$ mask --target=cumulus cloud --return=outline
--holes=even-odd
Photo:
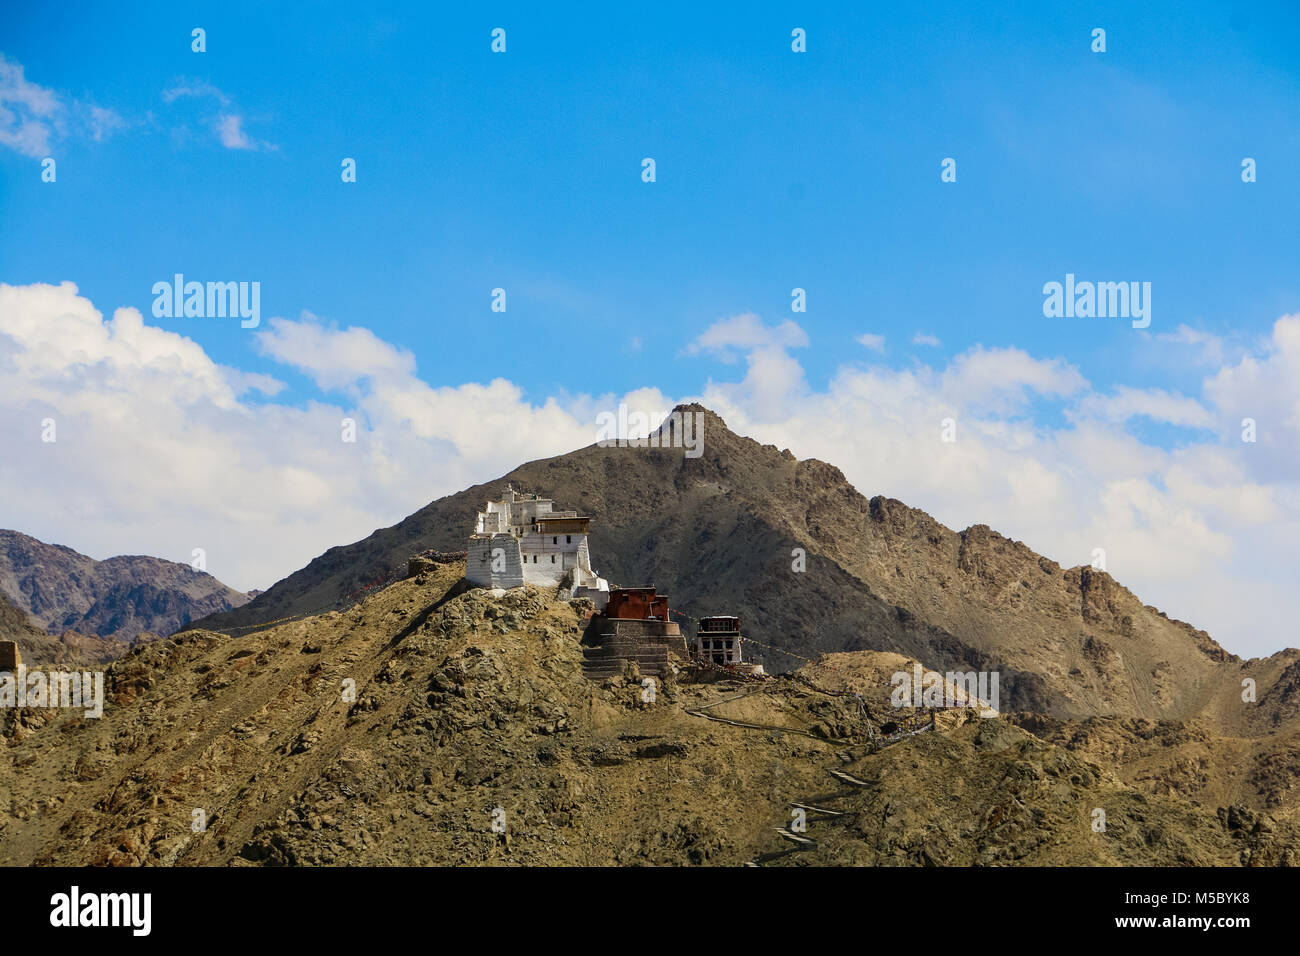
[[[788,349],[808,347],[809,339],[805,331],[795,322],[788,319],[770,328],[754,313],[745,313],[715,323],[687,346],[687,355],[711,355],[728,364],[738,362],[738,353],[743,353],[748,367],[744,380],[729,388],[765,417],[777,416],[805,390],[804,373],[798,362],[788,354]]]
[[[861,345],[870,350],[878,352],[883,352],[885,347],[885,336],[878,334],[864,333],[856,337],[856,341]]]
[[[1087,388],[1088,383],[1077,369],[1060,359],[1038,360],[1019,348],[990,348],[976,346],[970,350],[956,357],[940,377],[939,388],[950,403],[976,407],[990,407],[1003,411],[1024,408],[1034,396],[1057,398],[1073,395]]]
[[[304,313],[299,322],[277,317],[270,320],[269,330],[257,335],[257,346],[263,354],[307,373],[322,389],[336,389],[355,384],[361,380],[396,376],[409,380],[415,373],[415,358],[409,351],[398,348],[380,339],[367,329],[353,326],[343,330],[327,325],[311,313]]]
[[[412,356],[360,328],[331,328],[310,315],[298,321],[275,319],[264,332],[249,333],[232,324],[231,335],[249,335],[264,354],[306,373],[326,388],[342,390],[345,400],[289,404],[256,399],[279,392],[279,381],[214,363],[199,345],[182,335],[147,325],[136,309],[119,309],[107,320],[72,284],[0,287],[0,441],[8,453],[0,464],[0,498],[12,506],[4,524],[103,558],[116,553],[145,553],[187,562],[196,546],[206,549],[209,570],[237,588],[265,587],[330,547],[391,524],[435,498],[505,472],[523,461],[565,452],[595,441],[595,409],[618,404],[613,397],[529,403],[518,386],[504,380],[436,388],[416,378]],[[343,418],[357,422],[356,443],[341,441]],[[54,420],[56,442],[41,441],[44,420]],[[660,409],[666,399],[656,394],[637,397]],[[349,380],[345,355],[358,364]]]
[[[1219,410],[1223,438],[1238,444],[1249,422],[1256,433],[1256,441],[1251,447],[1251,467],[1261,476],[1271,480],[1300,483],[1300,403],[1300,313],[1281,317],[1274,324],[1271,335],[1258,350],[1244,355],[1236,362],[1216,370],[1204,380],[1205,397]]]
[[[941,342],[939,338],[931,334],[918,332],[912,336],[911,343],[914,345],[932,347],[937,347],[941,346]]]
[[[297,319],[274,318],[255,333],[230,327],[264,358],[311,378],[323,396],[309,401],[278,401],[279,379],[221,366],[182,334],[150,326],[135,309],[118,309],[108,320],[72,285],[0,286],[0,476],[0,499],[12,503],[8,525],[93,554],[148,553],[186,562],[196,546],[207,550],[209,570],[239,588],[265,587],[327,549],[393,523],[431,500],[506,472],[526,460],[562,453],[594,442],[596,415],[625,401],[634,411],[667,412],[677,401],[652,387],[620,396],[565,395],[532,401],[509,380],[437,385],[422,380],[411,352],[356,326],[338,327],[306,312]],[[1208,376],[1196,396],[1123,386],[1098,393],[1070,363],[1013,349],[977,346],[940,365],[847,362],[823,388],[811,388],[793,351],[811,346],[807,333],[791,320],[770,326],[751,314],[720,320],[687,345],[688,354],[744,359],[744,372],[706,383],[699,397],[744,435],[838,464],[862,493],[896,496],[957,529],[985,522],[1067,566],[1090,563],[1094,548],[1105,548],[1109,571],[1146,601],[1208,630],[1237,653],[1264,654],[1294,643],[1288,607],[1294,587],[1294,542],[1300,535],[1300,316],[1283,316],[1261,348]],[[1189,427],[1189,442],[1170,449],[1146,443],[1126,428],[1135,416]],[[1242,442],[1238,422],[1248,413],[1259,422],[1257,443]],[[356,443],[340,440],[345,417],[357,423]],[[40,441],[44,419],[56,421],[57,442]],[[946,418],[955,420],[957,442],[941,440]],[[1045,406],[1062,414],[1034,415]]]

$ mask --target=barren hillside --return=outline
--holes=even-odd
[[[874,751],[869,739],[899,718],[880,679],[901,659],[865,653],[829,659],[809,671],[811,684],[784,678],[753,684],[664,682],[650,702],[636,678],[590,682],[581,672],[584,607],[529,587],[498,594],[464,587],[455,565],[386,587],[354,607],[235,638],[194,630],[137,649],[108,668],[109,703],[99,721],[64,712],[5,712],[6,761],[0,761],[0,841],[8,864],[549,864],[1060,863],[1268,864],[1291,861],[1295,834],[1289,823],[1244,807],[1197,806],[1184,797],[1152,795],[1121,781],[1105,765],[1033,736],[1008,720],[949,714],[938,728]],[[802,843],[782,834],[802,807],[808,823]],[[1106,812],[1105,832],[1092,828],[1097,807]],[[837,676],[855,687],[822,687]]]
[[[981,525],[957,533],[895,500],[860,495],[835,467],[735,435],[709,410],[692,406],[706,417],[703,456],[692,460],[677,450],[587,447],[555,458],[528,463],[500,479],[436,501],[404,520],[357,543],[333,548],[244,607],[195,622],[216,631],[345,606],[355,591],[394,572],[415,550],[461,550],[476,511],[508,484],[593,516],[592,551],[600,573],[622,585],[654,584],[688,614],[739,613],[750,637],[807,657],[826,652],[872,649],[919,657],[939,669],[1000,670],[1004,707],[1070,717],[1106,715],[1186,719],[1212,712],[1217,722],[1255,719],[1237,701],[1244,676],[1270,686],[1292,657],[1244,662],[1222,650],[1207,634],[1145,605],[1108,575],[1086,567],[1064,568]],[[764,650],[768,670],[795,668],[799,658]],[[795,548],[806,552],[806,572],[792,571]]]
[[[0,592],[0,640],[11,640],[16,642],[25,664],[29,666],[55,666],[65,668],[91,667],[104,664],[126,653],[131,647],[131,641],[84,635],[71,630],[55,637],[32,624],[25,613],[11,602],[4,594]],[[156,639],[156,635],[145,633],[136,639],[145,641]]]

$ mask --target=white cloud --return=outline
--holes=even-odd
[[[941,346],[941,342],[939,338],[931,334],[918,332],[912,336],[911,342],[913,345],[933,347],[937,347]]]
[[[85,136],[98,141],[126,124],[114,111],[74,98],[61,96],[53,90],[31,82],[26,78],[24,67],[0,54],[0,144],[32,158],[43,158],[49,155],[58,141],[74,136]]]
[[[253,150],[257,148],[255,142],[249,138],[242,128],[242,116],[235,114],[223,114],[218,117],[217,124],[219,138],[223,146],[229,149]]]
[[[1076,394],[1086,389],[1089,385],[1076,368],[1059,359],[1046,360],[1033,358],[1019,348],[990,348],[977,346],[957,356],[943,372],[939,381],[939,391],[950,404],[1007,413],[1023,409],[1034,399],[1040,397],[1061,398]]]
[[[1121,424],[1135,417],[1143,417],[1155,422],[1195,428],[1213,428],[1216,420],[1203,405],[1195,399],[1158,389],[1139,389],[1127,386],[1119,386],[1112,395],[1090,394],[1081,401],[1071,417],[1090,417]]]
[[[218,88],[210,83],[196,80],[187,80],[181,79],[162,92],[162,97],[165,103],[170,104],[181,98],[209,98],[214,99],[223,106],[229,106],[230,98]]]
[[[2,523],[104,557],[114,553],[149,553],[187,562],[193,547],[206,548],[211,572],[240,588],[265,587],[335,544],[359,539],[437,498],[508,471],[524,461],[561,453],[594,442],[596,414],[625,401],[634,409],[665,412],[676,402],[654,388],[617,396],[565,395],[532,402],[509,380],[436,386],[419,379],[413,354],[359,327],[337,328],[305,312],[298,320],[273,318],[257,333],[229,327],[266,358],[307,375],[335,399],[282,403],[276,377],[222,367],[185,336],[148,325],[135,309],[118,309],[108,321],[70,285],[0,286],[0,500],[15,503]],[[1071,364],[1014,349],[977,347],[937,366],[846,363],[823,389],[811,389],[792,351],[810,344],[793,321],[770,326],[749,314],[716,322],[686,350],[745,359],[739,380],[707,382],[701,397],[743,435],[837,464],[862,493],[896,496],[957,529],[985,522],[1067,566],[1089,563],[1094,546],[1106,548],[1109,570],[1144,600],[1204,628],[1236,653],[1269,653],[1294,640],[1289,605],[1294,585],[1294,542],[1300,535],[1300,315],[1279,319],[1266,346],[1207,377],[1199,396],[1120,386],[1100,395]],[[1135,415],[1214,429],[1173,450],[1146,444],[1123,427]],[[1241,443],[1237,423],[1247,408],[1260,423],[1259,443]],[[1047,425],[1030,413],[1056,405],[1066,414]],[[344,417],[357,420],[357,443],[339,440]],[[940,422],[956,419],[958,442],[942,443]],[[58,442],[41,443],[41,420],[57,422]]]
[[[885,336],[878,334],[864,333],[855,338],[858,343],[868,349],[878,352],[883,352],[885,347]]]
[[[713,354],[727,362],[737,361],[736,350],[782,349],[809,346],[809,340],[803,329],[792,321],[786,320],[773,327],[765,326],[760,318],[752,313],[745,313],[723,320],[717,321],[688,346],[686,350],[688,355]]]
[[[748,369],[745,377],[740,383],[726,387],[739,400],[743,400],[766,418],[777,417],[806,390],[802,366],[787,353],[788,348],[808,347],[809,341],[806,331],[789,319],[773,327],[765,326],[759,317],[751,313],[746,313],[716,322],[687,347],[687,354],[694,355],[709,353],[728,363],[737,361],[736,350],[744,351]]]
[[[1271,336],[1258,354],[1246,354],[1234,365],[1225,366],[1207,378],[1204,386],[1207,397],[1226,412],[1229,431],[1235,431],[1241,418],[1255,418],[1260,426],[1260,444],[1283,452],[1290,463],[1292,477],[1300,477],[1300,457],[1295,454],[1300,438],[1300,313],[1281,317],[1274,324]]]
[[[120,553],[145,553],[187,562],[194,547],[207,550],[209,570],[235,587],[265,587],[337,543],[359,539],[444,495],[510,470],[522,462],[591,444],[596,436],[594,409],[618,404],[612,397],[528,403],[519,387],[503,380],[435,388],[419,380],[410,354],[384,342],[365,329],[332,329],[309,316],[300,321],[273,320],[265,332],[250,334],[232,322],[229,334],[255,336],[264,353],[348,394],[345,403],[314,401],[294,405],[252,400],[254,390],[273,396],[282,386],[273,378],[218,366],[192,339],[147,325],[136,309],[120,309],[108,320],[71,285],[0,286],[0,445],[8,452],[0,465],[0,500],[12,505],[0,523],[102,557]],[[357,443],[341,442],[341,420],[357,420]],[[56,420],[57,442],[40,441],[45,417]],[[656,409],[673,405],[655,392],[638,397]],[[349,381],[345,362],[359,370]]]
[[[248,151],[279,149],[274,144],[253,138],[246,130],[246,116],[233,109],[233,99],[219,88],[207,81],[183,78],[176,81],[161,94],[165,104],[174,105],[183,100],[213,101],[221,108],[214,115],[209,113],[203,122],[211,126],[222,146],[228,149]]]
[[[257,334],[257,344],[263,354],[308,373],[322,389],[338,389],[366,379],[374,379],[382,376],[409,379],[415,374],[415,358],[409,351],[399,349],[380,339],[366,328],[350,327],[342,331],[325,325],[312,313],[304,313],[300,321],[272,317],[268,330]]]
[[[1190,347],[1195,361],[1201,364],[1212,365],[1222,365],[1225,359],[1226,345],[1223,338],[1206,332],[1194,329],[1185,324],[1180,324],[1173,333],[1157,333],[1152,337],[1158,342]]]

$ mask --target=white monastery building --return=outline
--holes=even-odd
[[[502,500],[488,502],[485,511],[479,512],[468,545],[466,561],[466,577],[471,584],[494,588],[511,588],[529,584],[555,587],[568,580],[571,597],[588,597],[600,611],[608,602],[609,584],[592,569],[588,544],[589,517],[580,516],[574,511],[555,511],[553,500],[518,494],[509,485]]]

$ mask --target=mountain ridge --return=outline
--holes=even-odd
[[[145,555],[120,555],[97,561],[65,545],[48,544],[18,531],[0,529],[0,591],[39,628],[54,636],[67,632],[94,634],[111,641],[131,641],[142,633],[171,633],[197,617],[240,606],[248,601],[248,596],[230,588],[211,575],[187,565]]]
[[[1084,566],[1068,569],[980,523],[958,532],[896,499],[861,494],[835,465],[794,455],[731,432],[719,416],[696,404],[675,409],[703,415],[704,437],[701,457],[688,458],[675,449],[591,446],[522,465],[500,478],[436,500],[401,521],[350,545],[335,546],[240,609],[197,620],[192,626],[215,630],[245,628],[288,616],[342,609],[358,588],[399,571],[408,556],[423,549],[462,550],[475,513],[509,484],[594,517],[590,539],[595,567],[617,585],[653,584],[691,614],[740,613],[747,635],[762,644],[794,653],[761,652],[770,670],[793,666],[798,657],[850,650],[893,651],[924,659],[937,669],[1000,670],[1009,707],[1075,718],[1110,714],[1147,718],[1180,718],[1228,708],[1235,684],[1224,675],[1237,667],[1267,672],[1273,658],[1244,661],[1224,649],[1205,632],[1145,604],[1105,572]],[[795,548],[805,551],[807,571],[793,571]]]

